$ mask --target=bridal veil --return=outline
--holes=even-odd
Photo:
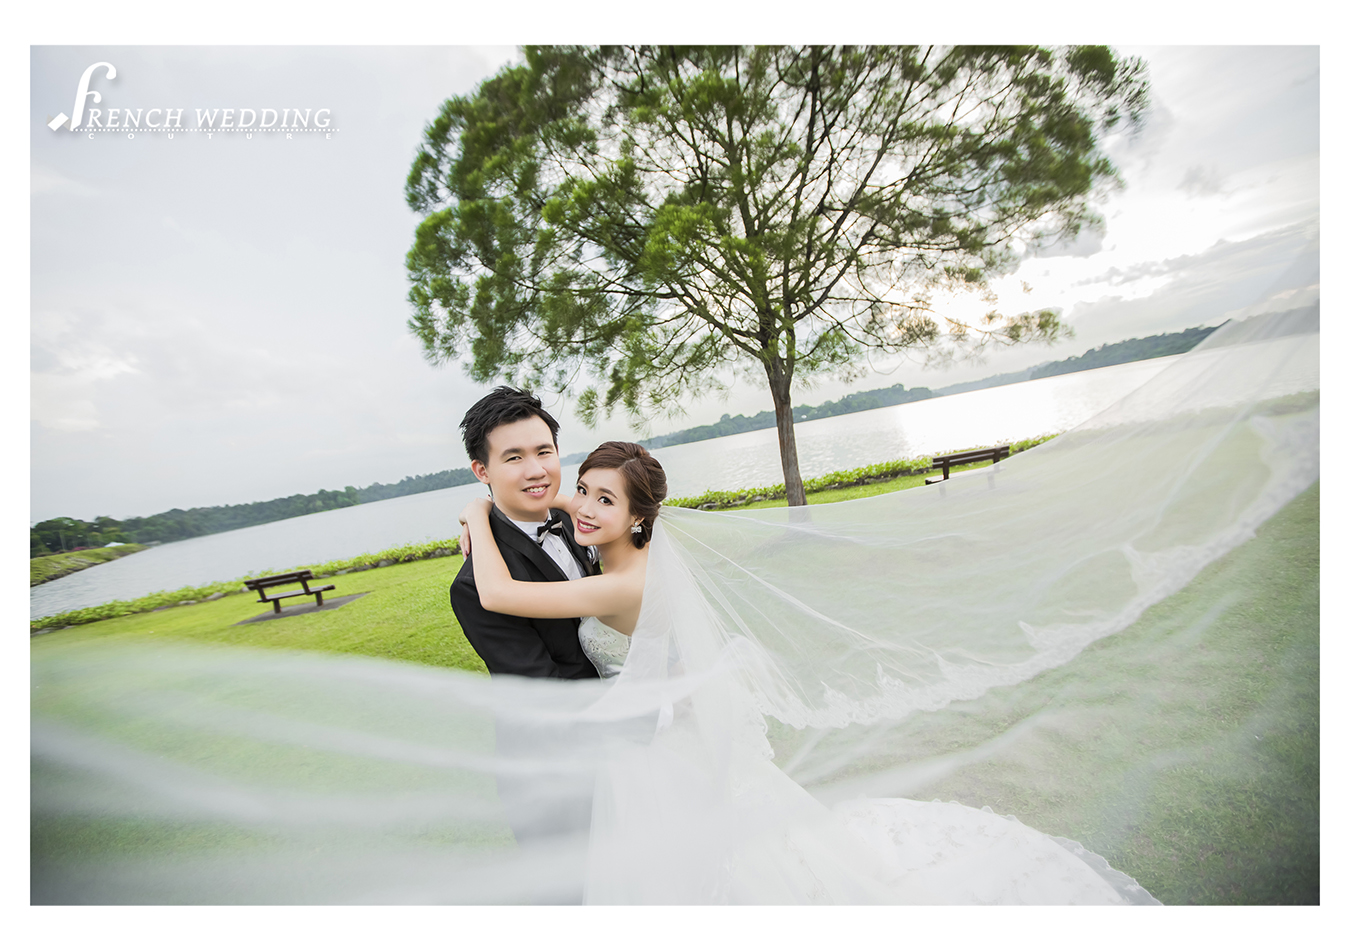
[[[832,505],[722,513],[663,509],[655,534],[641,619],[622,675],[606,683],[514,680],[363,659],[171,644],[116,646],[75,638],[33,653],[32,900],[36,903],[415,903],[951,901],[955,892],[936,874],[910,873],[943,845],[912,828],[900,865],[866,842],[869,801],[902,799],[926,816],[957,802],[1044,832],[1113,881],[1101,857],[1148,888],[1160,841],[1197,863],[1229,799],[1297,785],[1307,796],[1267,804],[1284,814],[1283,831],[1244,827],[1276,865],[1232,872],[1278,876],[1292,835],[1317,840],[1316,768],[1290,750],[1316,740],[1317,660],[1315,539],[1319,446],[1319,334],[1316,308],[1231,322],[1122,401],[1073,431],[1011,459],[933,486]]]

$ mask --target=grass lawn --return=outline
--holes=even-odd
[[[41,635],[32,640],[34,650],[102,638],[171,638],[203,642],[355,654],[484,672],[486,668],[464,638],[450,605],[449,587],[463,560],[457,555],[379,568],[329,579],[337,588],[326,596],[337,597],[360,593],[368,594],[339,608],[235,627],[240,621],[271,611],[271,605],[258,603],[251,595],[238,594],[215,601],[104,620]]]
[[[68,552],[45,555],[30,559],[30,586],[35,586],[102,563],[145,550],[145,546],[137,544],[126,544],[113,547],[90,548],[76,552]]]
[[[960,703],[898,723],[877,737],[879,751],[868,763],[868,772],[919,762],[951,762],[949,773],[903,794],[907,798],[958,802],[1015,816],[1033,828],[1079,841],[1134,877],[1165,904],[1317,904],[1320,900],[1320,606],[1318,482],[1260,527],[1255,538],[1205,568],[1188,587],[1149,609],[1132,627],[1094,643],[1071,662],[1016,686],[997,689],[976,704]],[[776,726],[769,732],[783,762],[811,735]],[[1009,753],[999,743],[1013,735]]]
[[[1001,759],[996,748],[907,798],[955,800],[1013,815],[1039,830],[1077,839],[1135,877],[1164,903],[1306,904],[1320,901],[1319,548],[1320,485],[1316,484],[1264,525],[1254,539],[1211,565],[1187,588],[1152,608],[1132,628],[1094,644],[1068,665],[992,696],[977,716],[961,704],[899,724],[884,746],[897,763],[984,747],[1021,722],[1037,725],[1015,759]],[[338,609],[241,626],[233,624],[271,609],[244,595],[72,627],[33,638],[34,654],[87,640],[161,638],[354,654],[485,672],[458,626],[449,602],[449,586],[462,561],[455,555],[339,576],[332,596],[369,593]],[[845,500],[923,484],[920,476],[810,495],[811,503]],[[770,735],[788,757],[794,737],[773,729]],[[771,500],[746,507],[776,507],[786,503]]]

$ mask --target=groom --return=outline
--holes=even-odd
[[[582,578],[597,570],[574,539],[572,522],[565,512],[552,508],[561,481],[556,422],[532,393],[503,386],[493,391],[469,409],[460,423],[473,474],[488,487],[495,503],[488,522],[512,578],[523,581],[548,582]],[[504,763],[517,763],[524,771],[502,770],[495,777],[499,797],[517,842],[525,847],[554,842],[581,861],[590,820],[592,776],[583,770],[551,775],[547,789],[537,787],[540,768],[556,762],[559,753],[574,750],[580,737],[565,725],[551,728],[527,718],[517,721],[504,708],[495,713],[496,756]],[[505,674],[539,678],[583,679],[599,677],[584,653],[578,639],[579,619],[531,619],[485,610],[478,596],[470,553],[450,589],[452,607],[466,637],[493,676]],[[558,893],[545,902],[580,903],[581,893]]]
[[[543,408],[539,399],[528,392],[501,385],[468,410],[460,425],[473,474],[488,487],[495,503],[489,519],[496,543],[514,580],[544,582],[578,579],[598,571],[585,550],[576,543],[570,518],[563,510],[552,508],[562,478],[557,443],[558,422]],[[493,675],[509,674],[537,678],[583,679],[599,676],[583,652],[578,639],[578,619],[527,619],[486,610],[481,604],[474,579],[472,555],[468,555],[451,588],[451,605],[467,639]]]

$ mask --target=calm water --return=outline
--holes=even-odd
[[[406,543],[458,536],[457,515],[467,501],[483,492],[474,484],[301,517],[159,546],[31,589],[30,616],[37,617],[142,595],[362,554]],[[892,459],[928,455],[983,444],[1008,442],[1073,428],[1144,383],[1176,357],[1127,364],[803,423],[795,429],[803,478]],[[776,484],[782,481],[775,430],[768,429],[662,449],[654,453],[666,469],[671,497],[696,495],[708,489],[732,489]],[[563,486],[573,483],[576,465],[563,468]]]

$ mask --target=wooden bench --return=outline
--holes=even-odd
[[[932,460],[934,468],[941,467],[943,472],[942,476],[931,476],[926,479],[925,484],[932,484],[947,480],[950,476],[950,470],[952,466],[982,461],[990,461],[997,462],[1010,455],[1010,445],[1006,444],[989,448],[972,450],[940,456],[934,456]]]
[[[321,587],[310,587],[310,582],[315,580],[311,570],[302,571],[256,578],[244,581],[246,588],[258,592],[260,596],[258,602],[263,603],[271,602],[275,613],[281,613],[281,599],[298,596],[315,596],[318,608],[323,606],[323,592],[336,589],[332,584]],[[267,595],[267,589],[288,585],[298,583],[302,585],[302,589]]]

